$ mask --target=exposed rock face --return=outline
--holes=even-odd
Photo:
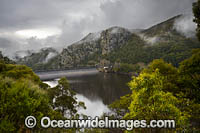
[[[61,65],[63,68],[74,67],[75,67],[88,64],[88,62],[92,62],[91,65],[94,65],[98,63],[99,62],[94,62],[100,59],[98,58],[106,54],[107,54],[117,48],[119,48],[128,41],[131,36],[131,32],[129,32],[129,30],[119,27],[113,27],[98,33],[91,33],[89,34],[84,38],[80,41],[71,45],[64,49],[63,50],[60,55],[61,61]],[[97,55],[97,57],[94,56]]]
[[[99,65],[102,58],[101,57],[111,52],[112,51],[121,47],[130,39],[132,33],[127,29],[119,27],[112,27],[110,28],[97,33],[90,33],[85,37],[81,40],[71,45],[66,48],[64,48],[60,54],[54,49],[53,48],[49,48],[43,49],[36,53],[32,53],[22,58],[17,58],[18,60],[16,61],[20,64],[24,64],[27,65],[31,67],[35,70],[50,69],[64,69],[74,67],[92,66]]]
[[[117,48],[119,48],[124,44],[130,39],[131,33],[127,30],[123,28],[116,27],[112,27],[114,28],[111,28],[102,32],[100,40],[100,45],[102,49],[102,55],[108,54],[108,53]]]
[[[98,52],[99,48],[100,49],[99,45],[99,41],[97,40],[95,41],[79,43],[80,44],[76,43],[70,46],[65,49],[64,48],[60,55],[61,62],[61,66],[65,68],[70,67],[76,67],[78,63],[79,63],[84,60],[88,58],[88,56],[92,55],[93,53]]]
[[[121,63],[136,64],[142,62],[147,64],[154,59],[162,58],[166,61],[171,63],[177,66],[177,64],[191,55],[191,50],[194,48],[199,48],[200,46],[198,41],[194,38],[188,38],[181,34],[174,28],[174,24],[182,15],[178,15],[161,23],[144,30],[140,29],[127,29],[119,27],[112,27],[103,31],[95,33],[90,33],[85,37],[81,40],[63,49],[61,53],[57,53],[57,52],[51,49],[41,51],[37,53],[33,53],[29,56],[23,58],[17,63],[25,64],[31,67],[36,70],[61,69],[65,69],[75,67],[84,67],[100,65],[102,66],[112,64],[116,62]]]

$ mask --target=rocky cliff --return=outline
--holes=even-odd
[[[104,55],[105,55],[116,49],[118,49],[124,45],[130,38],[131,36],[131,32],[128,30],[124,28],[118,27],[112,27],[101,32],[95,33],[91,33],[89,34],[84,38],[80,41],[71,45],[64,49],[63,50],[60,55],[61,67],[64,68],[73,67],[84,66],[97,65]]]
[[[95,33],[90,33],[85,37],[81,40],[63,49],[61,53],[54,52],[51,50],[44,51],[34,54],[34,53],[30,56],[25,57],[18,62],[24,64],[25,64],[31,67],[36,70],[58,69],[62,69],[93,66],[102,65],[108,65],[118,63],[125,63],[132,64],[143,63],[147,64],[154,59],[161,58],[170,63],[176,66],[183,60],[189,57],[193,48],[200,48],[200,44],[195,37],[188,38],[182,34],[174,27],[176,22],[182,17],[182,15],[178,15],[163,22],[155,25],[147,29],[143,30],[139,29],[135,30],[131,30],[120,27],[112,27],[108,29]],[[47,60],[50,52],[57,53],[52,58]]]

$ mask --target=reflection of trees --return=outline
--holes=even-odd
[[[70,78],[70,80],[81,80],[84,82],[76,82],[71,84],[71,86],[76,92],[81,94],[88,98],[88,99],[93,100],[102,99],[104,104],[109,104],[120,97],[130,92],[126,84],[129,82],[130,78],[126,76],[122,75],[110,74],[106,74],[100,73],[96,75],[89,75],[85,76],[77,77]]]

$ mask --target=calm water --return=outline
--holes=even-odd
[[[80,110],[79,112],[93,117],[96,116],[100,116],[105,112],[109,112],[107,105],[120,98],[120,96],[126,95],[127,94],[131,92],[128,88],[127,83],[131,80],[129,76],[123,75],[112,74],[106,73],[100,73],[95,69],[90,69],[86,70],[77,70],[69,71],[51,72],[47,72],[37,73],[43,81],[53,87],[57,85],[57,82],[59,78],[64,76],[68,79],[71,86],[76,93],[77,91],[77,97],[79,101],[84,101],[87,108],[86,110]]]

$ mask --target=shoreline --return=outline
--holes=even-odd
[[[87,75],[90,74],[88,75],[92,74],[91,75],[99,73],[100,72],[96,69],[95,68],[91,69],[82,69],[72,70],[68,70],[62,71],[64,70],[60,71],[55,71],[39,72],[35,74],[38,75],[42,81],[50,80],[62,77],[66,77],[81,76],[87,74]]]

